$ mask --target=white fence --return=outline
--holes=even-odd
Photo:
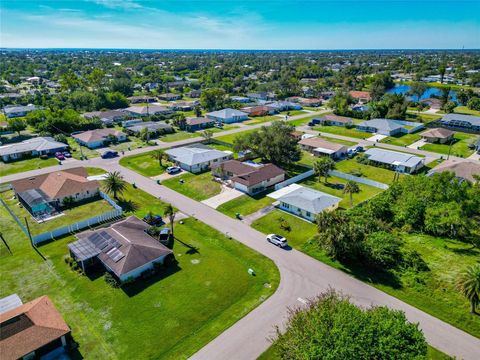
[[[344,179],[348,180],[352,180],[356,182],[371,186],[385,190],[389,188],[390,187],[386,184],[382,183],[372,180],[348,174],[334,170],[333,170],[328,173],[332,176],[335,176]]]
[[[277,190],[278,190],[291,184],[295,183],[311,176],[314,175],[314,171],[313,169],[305,172],[294,177],[288,179],[282,182],[275,185],[274,189]]]

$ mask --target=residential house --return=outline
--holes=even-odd
[[[299,141],[299,144],[302,149],[307,151],[317,156],[328,156],[334,159],[340,159],[346,156],[348,150],[347,146],[335,143],[333,143],[318,137],[309,137],[311,138],[306,138]]]
[[[434,128],[423,132],[420,134],[423,140],[430,143],[438,143],[442,144],[449,143],[453,140],[455,132],[452,131],[444,128]]]
[[[151,226],[134,216],[130,216],[124,220],[113,224],[108,227],[85,231],[76,235],[78,240],[72,243],[68,244],[70,254],[85,271],[88,271],[88,267],[99,262],[112,274],[121,282],[132,280],[137,278],[146,272],[154,270],[157,264],[163,264],[167,256],[173,253],[171,250],[149,235],[147,231]]]
[[[427,105],[432,109],[441,109],[442,105],[442,101],[440,99],[434,98],[427,98],[419,101],[420,102]]]
[[[130,103],[152,103],[157,101],[157,99],[156,97],[143,95],[144,96],[132,96],[127,98]]]
[[[200,98],[201,94],[201,90],[192,90],[186,94],[188,96],[186,97],[195,98]]]
[[[158,115],[169,115],[175,112],[171,109],[157,105],[149,105],[145,106],[132,106],[123,110],[125,112],[130,115],[134,116],[138,116],[143,117],[141,116]]]
[[[269,195],[280,202],[278,206],[280,209],[313,222],[318,214],[325,211],[332,211],[338,208],[339,204],[342,199],[308,187],[301,186],[297,184],[292,184]]]
[[[24,304],[19,306],[4,313],[0,314],[0,327],[1,331],[0,342],[0,352],[2,360],[9,360],[48,359],[59,358],[70,341],[70,329],[48,296],[42,296]]]
[[[464,130],[468,130],[473,131],[480,132],[480,116],[467,115],[452,113],[447,114],[441,119],[439,121],[443,126],[455,129]]]
[[[351,91],[350,90],[349,95],[357,101],[357,103],[364,104],[368,103],[371,99],[370,93],[367,91]]]
[[[93,180],[88,180],[86,168],[78,167],[61,171],[57,171],[13,181],[11,184],[18,199],[22,204],[34,217],[52,214],[61,208],[66,198],[72,199],[75,202],[83,201],[97,197],[99,193],[100,182]]]
[[[168,133],[172,133],[174,131],[172,126],[163,122],[140,122],[128,126],[123,129],[130,135],[139,136],[145,128],[151,138],[152,137]]]
[[[233,155],[232,152],[220,151],[199,143],[194,144],[182,147],[174,148],[167,150],[166,153],[169,156],[170,160],[185,170],[194,173],[198,173],[210,169],[212,166],[227,160],[232,159]]]
[[[232,123],[244,121],[248,119],[248,114],[244,112],[234,109],[230,108],[226,108],[218,111],[210,112],[206,114],[206,117],[215,121],[223,123]]]
[[[211,119],[204,117],[194,117],[192,118],[186,118],[185,130],[191,132],[197,131],[203,129],[209,128],[213,126],[215,121]]]
[[[248,97],[238,96],[232,96],[231,95],[230,100],[234,102],[238,102],[244,104],[252,102],[250,101],[252,100]]]
[[[269,107],[274,109],[275,111],[279,112],[293,110],[301,110],[303,107],[299,104],[294,102],[286,101],[275,101],[277,102],[266,103]]]
[[[274,114],[276,112],[273,108],[266,105],[261,105],[263,106],[256,106],[246,107],[242,108],[242,111],[248,114],[248,116],[252,117],[265,116]]]
[[[234,188],[247,194],[252,195],[263,191],[285,180],[285,171],[275,165],[270,163],[266,164],[260,164],[249,161],[243,162],[236,160],[229,160],[215,166],[212,171],[215,175],[225,180],[229,180]]]
[[[478,181],[472,176],[476,175],[480,176],[480,165],[477,161],[459,160],[449,159],[439,164],[432,169],[426,175],[431,176],[436,173],[446,172],[450,172],[454,173],[457,178],[461,180],[467,180],[473,182]]]
[[[380,164],[388,167],[398,172],[411,174],[417,171],[422,168],[425,164],[425,159],[417,156],[410,154],[376,148],[370,148],[364,153],[368,160],[376,164]]]
[[[42,108],[32,104],[30,104],[25,106],[19,105],[6,105],[3,109],[3,111],[6,117],[9,118],[21,117],[26,116],[29,112],[44,109]]]
[[[273,93],[265,92],[254,92],[252,93],[248,93],[247,96],[250,100],[254,101],[265,100],[271,100],[275,98],[275,96]]]
[[[350,118],[333,114],[326,114],[319,118],[312,119],[312,123],[316,123],[316,119],[320,125],[324,125],[343,126],[347,126],[353,125],[353,120]]]
[[[89,112],[82,114],[83,117],[88,119],[92,119],[97,118],[106,126],[110,126],[114,124],[116,122],[120,122],[129,116],[124,112],[120,110],[110,110],[108,111],[97,111]]]
[[[384,119],[372,119],[361,123],[356,126],[357,130],[366,132],[375,133],[387,136],[391,136],[409,133],[413,133],[423,128],[425,124],[400,120]]]
[[[161,100],[168,101],[174,101],[179,100],[183,97],[182,96],[181,94],[167,93],[163,93],[165,94],[161,94],[157,97]]]
[[[312,107],[318,107],[322,105],[322,100],[318,98],[303,98],[299,100],[299,104],[303,105],[301,106]]]
[[[120,131],[114,129],[108,128],[104,128],[100,129],[97,129],[85,131],[83,132],[73,133],[72,136],[79,144],[87,147],[91,149],[101,147],[107,145],[112,142],[122,142],[127,140],[127,135]]]
[[[4,162],[21,159],[25,157],[36,157],[44,155],[51,155],[60,151],[64,151],[68,148],[67,144],[56,141],[51,137],[35,137],[21,142],[0,146],[0,156]]]
[[[301,137],[305,134],[301,131],[299,131],[295,130],[297,131],[293,131],[290,133],[290,137],[294,139],[294,140],[298,142],[303,138]]]

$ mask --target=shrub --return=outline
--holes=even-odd
[[[418,272],[425,271],[429,271],[429,268],[425,261],[423,260],[418,252],[414,250],[408,250],[403,252],[402,261],[402,266],[404,269],[411,270]]]
[[[399,262],[401,258],[401,251],[400,253],[401,244],[400,240],[393,235],[384,231],[370,233],[364,240],[362,252],[368,266],[381,269],[390,269],[396,266]]]
[[[120,287],[121,284],[120,283],[113,275],[107,272],[104,276],[105,282],[109,285],[114,288],[116,288]]]

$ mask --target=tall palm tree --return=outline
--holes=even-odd
[[[162,149],[158,149],[154,151],[153,151],[151,155],[151,157],[159,162],[159,166],[162,167],[163,167],[163,160],[166,158],[166,154],[164,150]]]
[[[109,193],[112,193],[115,199],[118,200],[118,194],[122,194],[125,190],[127,184],[122,175],[118,171],[114,171],[107,174],[107,177],[105,178],[104,185],[105,190]]]
[[[476,264],[466,268],[464,272],[461,273],[457,281],[457,287],[462,294],[468,299],[471,305],[471,313],[476,313],[476,308],[480,303],[480,264]]]
[[[168,216],[169,219],[172,236],[173,239],[174,237],[174,221],[176,214],[176,212],[174,208],[171,204],[167,204],[164,209],[164,216]]]
[[[350,207],[353,207],[353,195],[354,193],[358,193],[361,191],[359,186],[355,181],[351,180],[349,180],[346,184],[344,188],[343,193],[348,193],[350,197]]]
[[[322,157],[316,161],[313,165],[313,169],[316,176],[317,175],[320,181],[321,177],[325,177],[325,184],[327,184],[327,179],[329,175],[329,171],[334,170],[336,166],[335,162],[329,157]]]

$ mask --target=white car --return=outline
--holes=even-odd
[[[275,234],[268,234],[266,238],[269,242],[275,245],[283,248],[284,247],[288,245],[287,240],[285,237]]]

